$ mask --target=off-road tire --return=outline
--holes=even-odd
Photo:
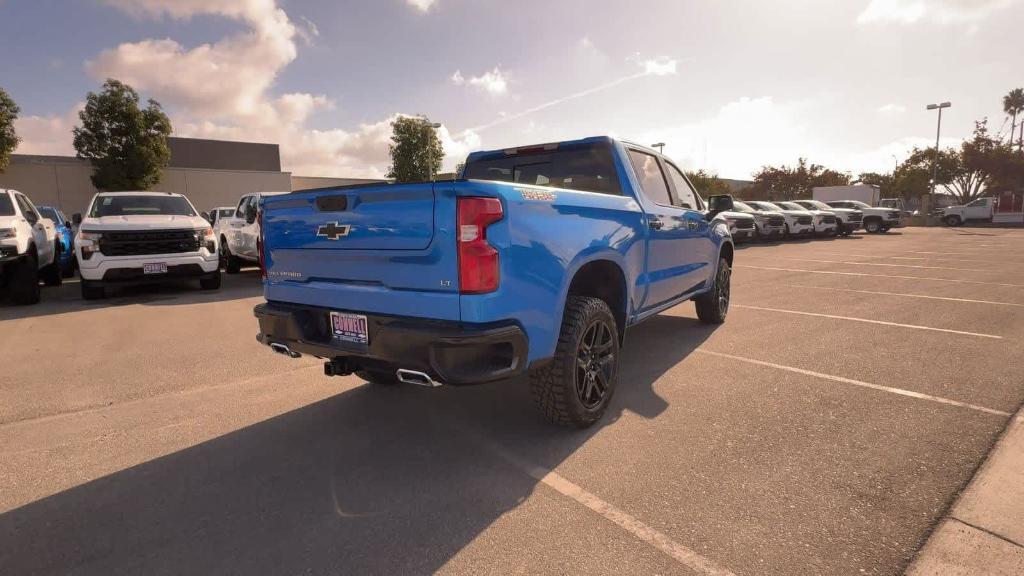
[[[707,324],[720,324],[724,322],[728,312],[731,288],[731,268],[725,258],[720,258],[718,269],[716,273],[715,282],[710,290],[694,299],[699,320]]]
[[[19,305],[33,305],[40,301],[39,271],[36,252],[32,251],[25,255],[23,259],[15,266],[8,284],[12,301]]]
[[[221,260],[227,274],[236,274],[240,272],[241,262],[239,258],[231,253],[230,249],[225,237],[222,236],[220,245],[221,249]]]
[[[203,290],[218,290],[221,286],[221,275],[219,269],[212,277],[200,279],[200,288]]]
[[[56,287],[61,286],[63,278],[60,266],[60,243],[55,243],[53,260],[51,264],[40,270],[40,276],[46,286]]]
[[[80,281],[81,294],[84,300],[96,300],[105,298],[105,290],[102,285],[97,285],[83,278]]]
[[[538,408],[545,419],[552,423],[568,427],[585,428],[591,426],[601,418],[610,402],[617,384],[619,356],[619,337],[614,316],[606,303],[602,300],[590,297],[570,296],[566,304],[554,358],[542,367],[531,370],[529,376],[531,393]],[[610,340],[596,344],[593,349],[602,349],[601,354],[609,354],[598,361],[609,370],[603,374],[606,384],[598,404],[587,407],[577,391],[577,383],[581,368],[578,363],[584,360],[583,338],[590,334],[590,329],[602,324],[611,330]]]
[[[371,384],[385,386],[401,384],[394,372],[377,371],[361,370],[355,372],[356,376]]]

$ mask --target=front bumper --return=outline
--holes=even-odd
[[[97,253],[88,259],[82,259],[79,248],[78,260],[79,272],[82,279],[93,282],[114,283],[144,283],[180,279],[213,277],[217,272],[220,265],[216,253],[210,253],[204,249],[195,253],[117,257],[108,257]],[[168,270],[167,274],[143,274],[144,264],[163,263],[167,264]]]
[[[742,229],[734,228],[730,228],[730,233],[735,241],[738,242],[750,241],[755,237],[756,233],[755,228],[746,228]]]
[[[522,374],[527,369],[528,347],[527,338],[519,326],[513,323],[475,324],[367,314],[368,343],[362,344],[334,338],[330,326],[330,309],[277,302],[266,302],[253,308],[261,330],[256,339],[265,345],[282,344],[294,352],[311,355],[342,364],[346,372],[360,370],[393,372],[398,369],[412,370],[425,373],[438,382],[455,385],[483,383]]]
[[[838,230],[838,222],[827,223],[822,221],[823,222],[816,222],[814,225],[814,229],[815,233],[829,233]]]
[[[815,228],[813,223],[807,224],[792,223],[789,230],[791,235],[798,235],[811,234],[815,232]]]

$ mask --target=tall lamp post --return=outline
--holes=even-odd
[[[665,144],[665,143],[661,142],[660,143],[656,143],[651,145],[651,148],[658,148],[659,152],[663,154],[663,148]]]
[[[427,126],[432,129],[430,136],[427,143],[427,153],[429,178],[432,183],[435,179],[435,175],[432,163],[432,150],[433,130],[437,130],[441,127],[441,123],[428,123]]]
[[[937,131],[935,152],[933,164],[933,172],[930,190],[930,196],[931,210],[934,211],[935,207],[935,198],[934,193],[937,180],[937,173],[939,158],[939,147],[941,128],[942,109],[951,107],[951,103],[947,101],[937,104],[931,104],[927,105],[927,111],[938,110]]]

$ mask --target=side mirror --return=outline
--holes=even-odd
[[[72,219],[73,224],[77,226],[81,224],[82,220],[82,216],[80,213],[77,213],[73,214]]]
[[[713,216],[721,212],[734,210],[734,201],[732,195],[716,195],[708,197],[708,212],[709,216]]]

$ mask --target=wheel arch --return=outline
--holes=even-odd
[[[568,284],[563,302],[567,301],[568,297],[572,295],[593,297],[604,301],[611,310],[616,322],[620,343],[624,341],[625,331],[627,320],[627,308],[629,300],[629,292],[625,273],[620,263],[612,259],[601,257],[596,257],[580,264],[575,270]]]

